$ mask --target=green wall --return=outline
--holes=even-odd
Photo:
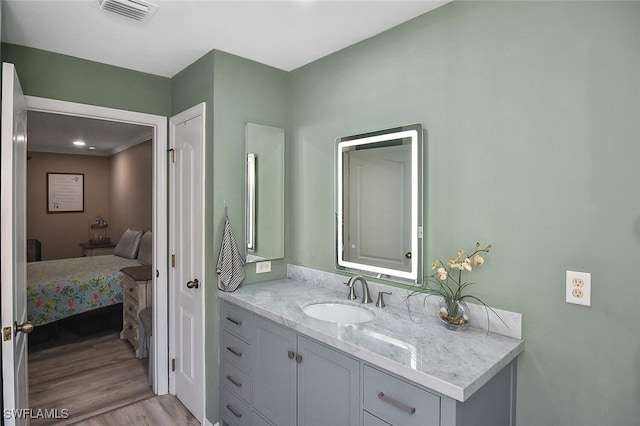
[[[292,136],[290,147],[290,243],[288,250],[290,263],[333,271],[333,150],[336,137],[417,122],[427,129],[426,263],[453,255],[459,248],[470,248],[477,241],[494,245],[483,270],[474,271],[474,292],[494,306],[523,313],[526,348],[519,361],[517,423],[521,426],[556,425],[637,425],[640,418],[640,338],[637,315],[640,292],[637,258],[640,253],[640,180],[637,176],[640,146],[640,2],[454,2],[401,26],[291,72]],[[592,307],[564,303],[566,269],[592,272]]]
[[[214,424],[218,419],[218,382],[219,310],[216,267],[217,257],[223,231],[225,214],[225,201],[228,206],[228,213],[234,234],[239,243],[244,240],[244,168],[245,124],[251,122],[285,128],[288,126],[289,99],[287,86],[288,73],[220,51],[212,51],[177,75],[172,80],[172,114],[176,114],[200,102],[207,102],[206,137],[206,225],[205,270],[206,294],[206,323],[205,330],[207,417]],[[272,272],[256,276],[254,265],[248,266],[245,284],[286,276],[286,260],[280,259],[272,262]]]
[[[2,60],[15,65],[24,93],[33,96],[100,106],[166,116],[169,114],[171,104],[170,79],[162,77],[41,50],[7,43],[2,43]]]

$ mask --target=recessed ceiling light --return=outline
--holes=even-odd
[[[73,142],[74,145],[79,146],[84,146],[87,144],[83,141],[77,140]]]

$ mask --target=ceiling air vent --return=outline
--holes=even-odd
[[[155,13],[158,8],[158,6],[142,0],[98,0],[100,8],[138,21],[146,21]]]

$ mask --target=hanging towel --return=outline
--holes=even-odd
[[[244,262],[238,250],[237,243],[232,231],[228,216],[225,219],[224,231],[217,263],[218,283],[218,288],[223,291],[234,292],[241,283],[245,277]]]

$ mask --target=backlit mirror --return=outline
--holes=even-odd
[[[336,162],[336,215],[337,219],[336,246],[336,265],[338,269],[363,273],[384,278],[415,282],[420,275],[422,264],[422,147],[423,133],[422,126],[418,124],[337,139]]]
[[[245,212],[246,224],[245,228],[246,258],[247,263],[276,259],[284,257],[284,160],[285,135],[284,129],[247,122],[245,138],[245,174],[246,178],[245,195]]]

